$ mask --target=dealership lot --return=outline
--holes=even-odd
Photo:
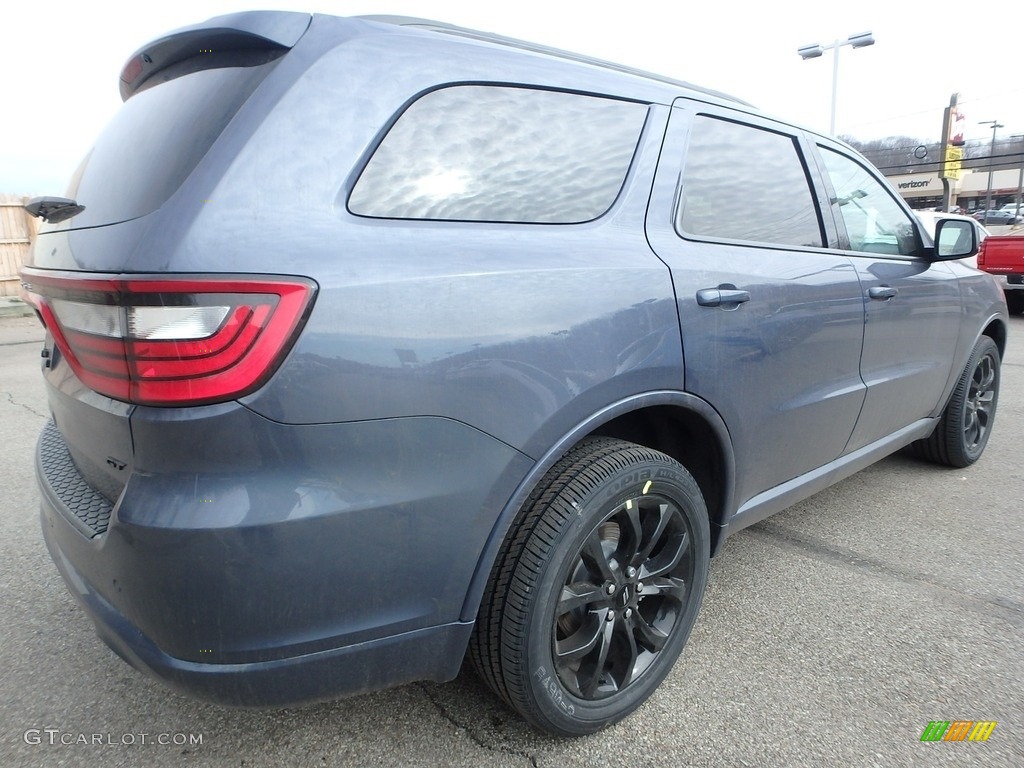
[[[712,565],[709,589],[691,641],[669,679],[633,717],[592,737],[565,742],[534,734],[468,671],[448,685],[422,684],[300,709],[269,711],[230,710],[180,697],[124,665],[99,641],[61,582],[40,536],[32,452],[47,411],[38,367],[40,334],[30,318],[0,319],[0,491],[0,637],[5,663],[0,676],[0,765],[162,765],[262,766],[355,765],[576,766],[607,764],[658,766],[703,765],[959,765],[1016,766],[1024,764],[1024,537],[1021,508],[1024,491],[1024,318],[1013,317],[996,427],[983,459],[968,471],[926,466],[901,453],[730,539]],[[924,729],[934,720],[996,721],[988,742],[921,742]]]

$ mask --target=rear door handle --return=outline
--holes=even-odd
[[[740,304],[749,301],[751,297],[748,291],[735,289],[735,286],[728,286],[724,285],[716,288],[708,288],[697,291],[696,297],[697,303],[701,306],[734,308]]]
[[[898,289],[894,287],[884,286],[875,286],[868,289],[868,294],[871,299],[878,300],[888,300],[898,295]]]

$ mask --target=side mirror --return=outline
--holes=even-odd
[[[972,223],[967,221],[951,219],[942,219],[937,222],[935,233],[935,257],[939,260],[953,260],[965,258],[975,255],[979,246],[976,229]]]

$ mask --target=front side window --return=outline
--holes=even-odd
[[[917,252],[918,246],[913,223],[882,184],[861,165],[852,159],[825,147],[819,147],[835,193],[832,203],[839,212],[848,235],[850,251],[897,255],[911,255]]]
[[[817,210],[805,169],[793,137],[756,127],[705,116],[697,116],[693,123],[683,171],[677,228],[681,234],[797,246],[822,247],[823,238]]]
[[[406,109],[373,154],[349,197],[349,210],[355,215],[383,218],[534,223],[578,223],[596,219],[610,208],[621,190],[646,118],[647,105],[573,93],[501,86],[466,85],[449,87],[427,93]]]

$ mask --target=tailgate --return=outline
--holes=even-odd
[[[989,236],[982,242],[978,258],[978,268],[993,274],[1019,274],[1024,273],[1024,237],[1018,236]]]

